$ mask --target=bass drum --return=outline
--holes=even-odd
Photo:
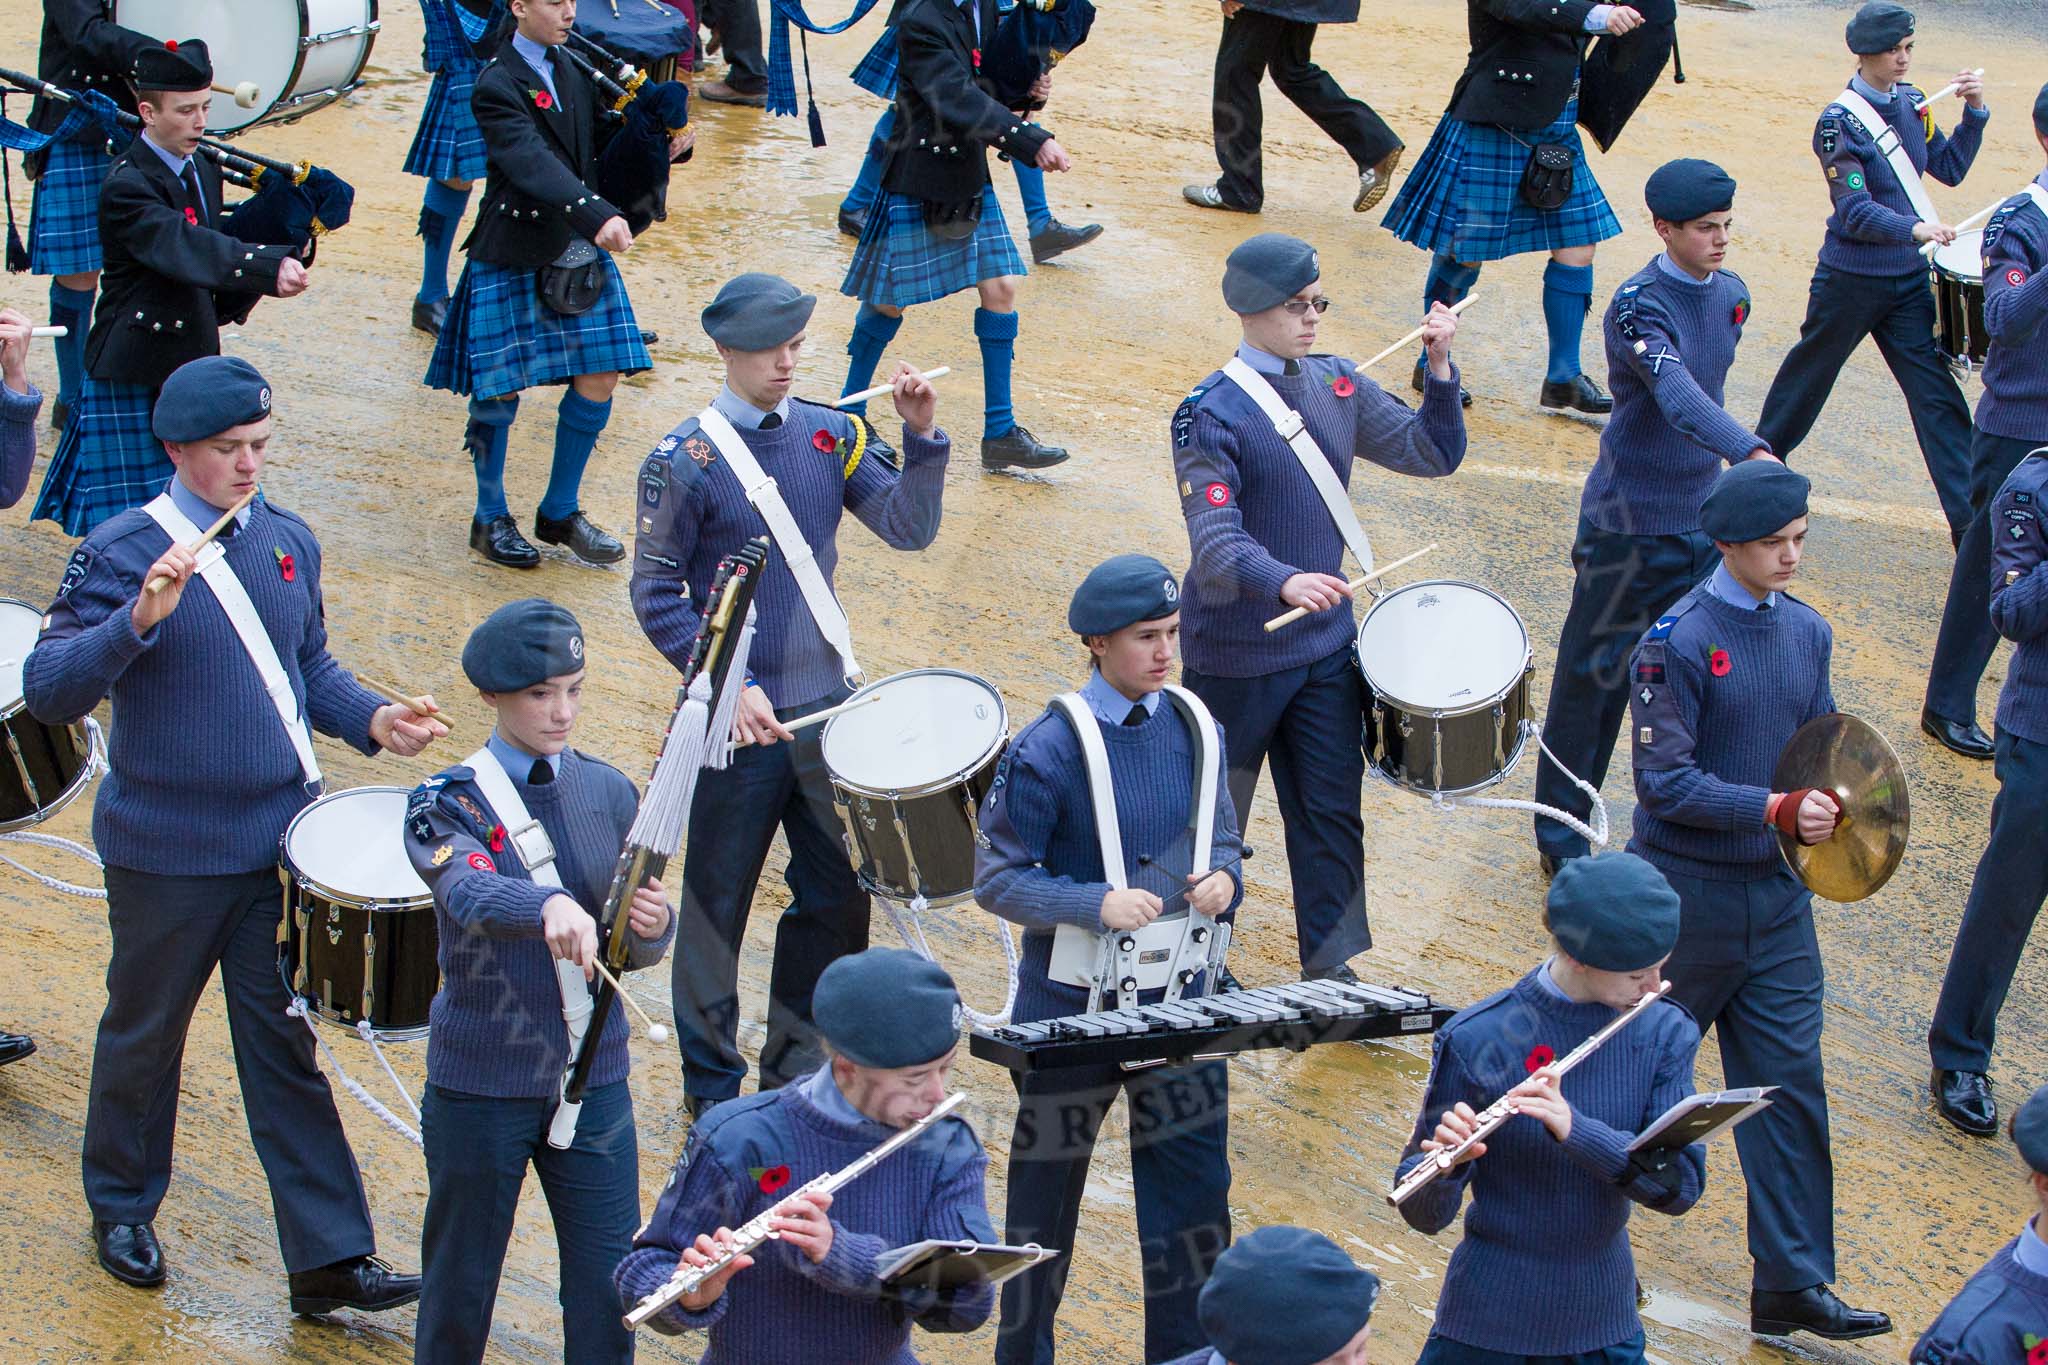
[[[0,833],[32,826],[52,817],[80,793],[93,775],[90,737],[83,723],[47,725],[26,712],[22,667],[41,634],[43,614],[25,601],[0,598],[0,740],[4,740],[5,754],[0,756]]]
[[[360,86],[379,29],[378,0],[113,0],[113,19],[124,28],[170,41],[196,37],[206,41],[218,84],[231,88],[248,81],[259,89],[254,108],[241,108],[230,96],[215,94],[210,110],[208,132],[228,135],[261,125],[291,122],[334,102]]]

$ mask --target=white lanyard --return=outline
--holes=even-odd
[[[1928,197],[1920,176],[1906,151],[1896,130],[1860,92],[1849,86],[1835,100],[1877,145],[1905,193],[1917,217],[1929,223],[1940,221]]]
[[[1288,407],[1266,378],[1239,357],[1233,357],[1223,368],[1224,375],[1251,397],[1266,415],[1281,438],[1287,442],[1312,483],[1363,573],[1370,573],[1374,566],[1371,547],[1346,490],[1328,459],[1310,435],[1300,414]]]

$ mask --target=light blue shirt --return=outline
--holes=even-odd
[[[145,131],[139,140],[150,149],[176,177],[183,181],[186,169],[193,164],[190,156],[178,157],[156,144]],[[202,193],[200,205],[196,206],[202,221],[206,221],[209,217]]]
[[[1718,599],[1745,610],[1760,610],[1777,606],[1778,593],[1770,592],[1761,602],[1735,579],[1724,563],[1718,565],[1706,584],[1708,589]]]
[[[1546,961],[1543,968],[1538,974],[1538,984],[1552,998],[1570,1002],[1570,997],[1556,980],[1554,975],[1557,965],[1556,957],[1552,957]]]
[[[768,414],[738,395],[726,384],[714,398],[711,406],[736,428],[743,430],[758,430]],[[772,411],[785,423],[789,414],[789,401],[785,396]]]
[[[979,6],[977,0],[955,0],[956,8],[965,8],[970,18],[975,36],[975,44],[978,49],[981,44],[981,30]]]
[[[2036,1275],[2048,1277],[2048,1242],[2044,1242],[2039,1230],[2037,1217],[2022,1230],[2015,1247],[2015,1259],[2022,1268]]]
[[[1588,32],[1606,32],[1610,14],[1615,7],[1611,4],[1595,4],[1589,12],[1584,24],[1584,30]]]
[[[1155,714],[1163,695],[1157,691],[1146,694],[1134,703],[1106,681],[1098,669],[1091,671],[1090,677],[1079,690],[1092,713],[1105,725],[1118,726],[1123,724],[1133,705],[1143,705],[1148,716]]]
[[[805,1084],[803,1093],[812,1104],[829,1118],[848,1124],[858,1124],[874,1122],[856,1108],[837,1086],[831,1065],[827,1062]]]
[[[551,99],[559,103],[559,98],[553,78],[551,51],[547,46],[534,42],[520,33],[515,32],[512,39],[512,46],[539,75]]]
[[[1712,284],[1718,272],[1712,272],[1703,280],[1696,277],[1673,260],[1667,252],[1659,255],[1657,263],[1662,274],[1680,283],[1697,288],[1704,288]]]
[[[1891,92],[1881,92],[1862,78],[1859,73],[1851,76],[1850,88],[1860,94],[1873,105],[1881,109],[1893,102],[1896,97],[1896,85]]]
[[[547,763],[554,774],[558,777],[561,760],[560,754],[543,756],[529,753],[505,739],[495,729],[487,741],[487,748],[496,757],[507,773],[517,781],[525,782],[537,758]]]
[[[1286,373],[1289,361],[1261,349],[1244,340],[1237,349],[1237,356],[1258,373],[1265,375],[1281,375]],[[1299,363],[1293,362],[1296,366],[1298,373]]]
[[[212,525],[226,509],[215,507],[190,489],[175,475],[167,484],[167,491],[177,509],[197,527],[203,531]],[[235,524],[238,531],[246,525],[250,516],[250,507],[246,505],[236,513]]]
[[[2045,190],[2048,190],[2048,170],[2044,170],[2044,172],[2037,176],[2034,183],[2040,186]]]

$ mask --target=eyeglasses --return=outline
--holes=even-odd
[[[1292,299],[1281,305],[1285,312],[1294,317],[1304,316],[1311,308],[1319,315],[1327,312],[1333,300],[1326,296],[1320,296],[1310,300]]]

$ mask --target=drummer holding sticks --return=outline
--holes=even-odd
[[[1449,475],[1467,448],[1457,371],[1449,356],[1458,319],[1439,304],[1424,325],[1429,379],[1419,411],[1412,411],[1338,356],[1312,352],[1329,298],[1321,287],[1318,254],[1306,241],[1271,233],[1251,237],[1229,255],[1222,283],[1223,303],[1238,316],[1243,338],[1231,363],[1196,386],[1171,419],[1175,475],[1192,551],[1184,600],[1185,684],[1208,705],[1229,738],[1232,804],[1247,820],[1259,774],[1269,755],[1286,840],[1302,975],[1350,978],[1347,959],[1371,947],[1364,880],[1363,751],[1356,742],[1366,704],[1354,648],[1352,591],[1343,571],[1347,547],[1364,572],[1374,563],[1347,492],[1354,464],[1360,458],[1420,478]],[[1308,608],[1310,619],[1267,633],[1264,623],[1285,608]]]
[[[345,740],[363,753],[417,754],[446,727],[366,691],[328,654],[320,586],[321,548],[302,519],[255,495],[271,436],[271,388],[246,360],[212,356],[186,364],[166,379],[152,422],[177,472],[161,496],[102,525],[72,555],[22,677],[29,711],[47,724],[71,723],[111,699],[110,774],[99,786],[92,840],[104,859],[112,955],[95,1051],[83,1145],[83,1179],[101,1266],[119,1281],[146,1288],[163,1284],[167,1267],[152,1224],[170,1181],[180,1070],[190,1018],[208,978],[219,968],[251,1138],[269,1184],[294,1313],[393,1309],[418,1297],[420,1282],[378,1261],[364,1190],[305,1021],[286,1014],[291,997],[278,970],[278,845],[287,823],[319,793],[310,729]],[[198,527],[218,524],[218,538],[202,549]]]
[[[790,396],[816,298],[775,276],[750,272],[725,283],[701,318],[725,365],[725,384],[708,408],[662,438],[639,472],[632,602],[643,631],[678,669],[684,668],[719,561],[765,529],[775,544],[756,596],[757,631],[734,731],[742,745],[729,768],[705,771],[696,790],[684,860],[681,931],[691,950],[675,955],[673,1001],[683,1059],[686,1105],[693,1116],[738,1094],[747,1068],[736,1047],[738,956],[754,892],[777,828],[787,837],[792,901],[778,922],[760,1086],[771,1089],[815,1069],[820,1059],[810,1020],[811,990],[830,961],[868,945],[870,901],[853,874],[824,771],[817,727],[795,736],[785,723],[845,700],[857,673],[848,623],[832,589],[839,525],[849,511],[892,548],[922,550],[937,536],[950,438],[935,425],[935,391],[916,372],[899,365],[891,391],[904,428],[901,467],[865,420]]]

